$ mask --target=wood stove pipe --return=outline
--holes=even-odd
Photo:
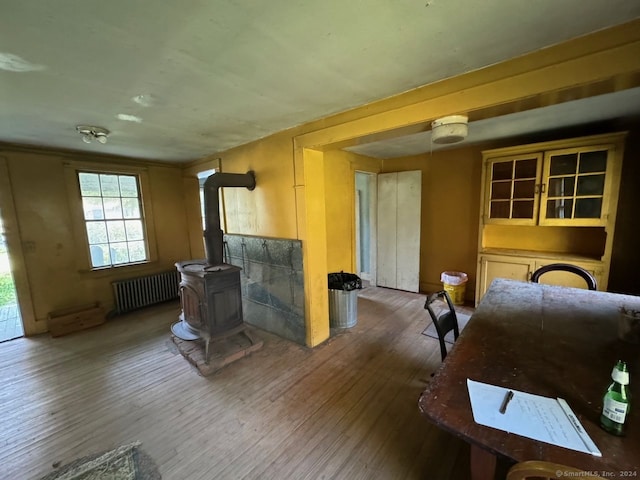
[[[250,190],[254,189],[256,185],[255,175],[253,171],[249,171],[245,174],[221,173],[214,173],[207,178],[204,184],[204,199],[205,207],[204,211],[205,219],[205,226],[204,237],[206,258],[208,263],[212,265],[219,265],[223,263],[223,232],[221,228],[219,202],[219,188],[224,187],[245,187]]]

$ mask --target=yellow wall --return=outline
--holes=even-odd
[[[293,147],[290,130],[204,159],[183,169],[185,202],[188,206],[187,216],[189,237],[194,255],[198,258],[204,258],[203,234],[199,206],[198,184],[195,179],[198,172],[216,168],[221,172],[234,173],[244,173],[252,169],[256,176],[256,188],[252,191],[242,188],[222,188],[221,203],[223,210],[221,218],[222,228],[225,232],[269,237],[294,239],[299,238],[297,219],[296,194],[296,178],[293,160]]]
[[[228,233],[243,233],[269,237],[296,238],[295,179],[292,158],[292,143],[290,135],[278,134],[240,148],[228,151],[220,157],[221,172],[242,173],[254,169],[256,176],[256,187],[252,192],[242,188],[231,188],[223,189],[224,203],[226,212],[225,219]]]
[[[383,172],[422,170],[422,184],[420,270],[420,290],[431,292],[442,288],[440,273],[447,270],[462,271],[469,275],[467,298],[472,299],[475,284],[480,186],[482,156],[477,148],[458,148],[419,156],[385,160],[383,164]]]
[[[606,237],[606,233],[603,227],[569,227],[533,226],[485,225],[483,232],[482,244],[483,248],[495,248],[508,249],[517,244],[519,250],[580,254],[600,261],[604,252]]]
[[[151,199],[153,210],[163,214],[155,216],[155,245],[158,257],[157,261],[143,266],[115,268],[109,271],[80,271],[78,259],[87,252],[86,244],[78,244],[74,231],[73,215],[69,203],[70,197],[65,178],[65,162],[79,160],[78,156],[68,156],[64,154],[6,151],[0,153],[6,160],[17,220],[24,264],[32,299],[35,320],[24,322],[27,335],[46,331],[46,318],[50,311],[96,302],[100,302],[108,311],[113,307],[113,299],[111,281],[173,268],[176,261],[191,257],[186,230],[186,221],[182,190],[182,171],[179,167],[147,164]],[[102,158],[95,164],[99,167],[104,164],[106,158]],[[87,162],[88,158],[81,158],[82,162]],[[127,161],[128,166],[136,162]]]
[[[381,171],[382,161],[345,151],[333,150],[325,152],[325,186],[327,237],[327,267],[330,273],[339,271],[356,272],[355,243],[355,171],[361,171],[377,173]]]

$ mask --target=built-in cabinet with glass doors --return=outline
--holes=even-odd
[[[495,277],[527,281],[534,270],[549,263],[561,262],[581,265],[596,276],[600,290],[606,290],[614,229],[625,133],[616,133],[496,149],[483,152],[483,171],[479,242],[478,273],[476,296],[477,303]],[[563,272],[554,273],[543,276],[542,282],[578,287],[581,280]]]

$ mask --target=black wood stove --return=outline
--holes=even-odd
[[[217,173],[210,176],[204,184],[205,212],[205,243],[206,259],[182,261],[175,264],[181,275],[180,290],[181,308],[180,321],[172,326],[173,334],[184,340],[193,340],[201,338],[205,341],[205,363],[209,361],[209,345],[211,341],[239,333],[243,330],[242,298],[240,274],[241,268],[223,262],[223,233],[220,227],[218,192],[220,187],[245,187],[252,191],[255,187],[255,177],[252,171],[245,174],[237,174]]]

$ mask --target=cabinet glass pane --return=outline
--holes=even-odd
[[[601,151],[585,152],[580,155],[579,173],[604,172],[606,171],[607,152],[605,149]]]
[[[492,171],[492,180],[508,180],[512,179],[513,173],[513,161],[508,161],[506,162],[497,162],[493,164]]]
[[[532,218],[533,216],[534,201],[532,200],[523,201],[515,200],[513,204],[512,218]]]
[[[492,182],[491,199],[505,199],[507,200],[511,198],[511,182]]]
[[[490,201],[490,218],[510,218],[510,201]]]
[[[572,174],[575,174],[577,170],[578,157],[577,153],[572,153],[574,154],[569,154],[552,156],[550,160],[550,175],[552,176]]]
[[[546,218],[568,219],[572,217],[573,199],[556,199],[554,200],[547,200],[546,211]]]
[[[518,160],[515,165],[515,171],[514,178],[518,179],[531,178],[536,178],[537,158],[532,159]]]
[[[514,189],[513,198],[524,199],[533,199],[535,195],[535,180],[521,180],[514,182]]]
[[[560,178],[553,178],[549,179],[548,194],[549,198],[550,197],[574,196],[574,183],[575,177],[562,177]]]
[[[602,204],[602,198],[579,198],[581,199],[576,199],[575,218],[600,218],[601,214]]]
[[[577,180],[577,196],[603,195],[604,191],[604,187],[605,175],[603,174],[601,175],[591,175],[579,176]]]

